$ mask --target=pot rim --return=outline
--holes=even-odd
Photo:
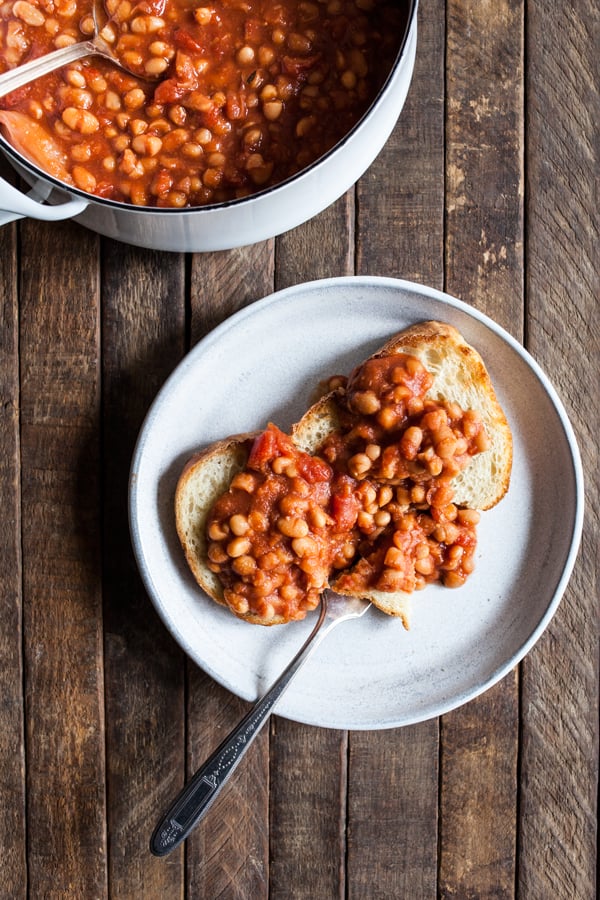
[[[181,215],[201,214],[250,204],[255,201],[265,198],[306,177],[317,168],[324,164],[347,144],[356,132],[363,127],[374,112],[382,97],[387,94],[405,53],[410,33],[416,20],[419,0],[408,0],[408,13],[405,28],[397,54],[386,78],[374,99],[361,117],[349,131],[327,152],[302,170],[278,183],[247,196],[217,203],[180,208],[149,206],[140,206],[122,201],[117,201],[88,193],[74,186],[68,185],[46,172],[17,151],[0,132],[0,148],[3,153],[28,170],[35,176],[42,179],[58,190],[69,195],[87,200],[89,204],[98,204],[106,208],[140,214]]]

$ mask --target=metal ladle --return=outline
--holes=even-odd
[[[101,37],[96,6],[91,10],[94,23],[94,34],[90,39],[63,47],[14,68],[0,75],[0,98],[40,77],[77,60],[91,55],[100,56],[108,60],[135,77],[153,81],[156,76],[142,75],[130,69],[121,62],[108,43]]]

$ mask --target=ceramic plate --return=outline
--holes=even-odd
[[[176,481],[187,458],[204,445],[231,434],[259,428],[272,421],[285,430],[303,414],[320,379],[330,374],[347,373],[393,334],[419,320],[438,319],[454,325],[483,356],[514,434],[514,462],[510,490],[498,506],[482,515],[475,572],[464,587],[454,590],[433,586],[414,595],[411,629],[404,630],[400,621],[372,609],[360,620],[341,624],[318,648],[279,703],[276,714],[305,723],[334,728],[373,729],[399,726],[435,717],[470,700],[503,677],[532,647],[554,614],[570,575],[582,531],[582,469],[574,435],[562,405],[548,379],[524,349],[496,324],[456,299],[431,289],[395,279],[348,277],[303,284],[272,295],[245,308],[216,328],[189,353],[161,389],[143,425],[133,460],[130,485],[130,516],[133,546],[144,583],[162,619],[186,653],[214,679],[244,699],[253,700],[266,689],[293,656],[313,626],[315,614],[298,623],[267,628],[242,622],[201,593],[188,570],[174,530],[173,500]]]

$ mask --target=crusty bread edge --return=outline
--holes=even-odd
[[[225,600],[223,588],[217,576],[211,572],[207,565],[207,550],[206,525],[209,513],[217,499],[227,490],[235,474],[243,470],[247,461],[252,441],[261,432],[250,432],[231,436],[225,439],[215,442],[191,457],[184,467],[178,480],[175,493],[175,520],[177,533],[188,565],[196,581],[201,588],[212,600],[227,608],[239,618],[249,623],[267,626],[283,624],[287,621],[284,617],[276,617],[266,620],[252,613],[241,614],[227,605]],[[189,488],[202,469],[210,465],[217,457],[222,462],[224,477],[208,494],[199,514],[194,517],[194,528],[195,549],[192,545],[185,523],[186,518],[185,507],[189,500]]]
[[[377,358],[395,354],[406,353],[415,356],[423,361],[427,348],[440,342],[451,344],[455,352],[468,359],[468,367],[474,374],[474,379],[479,386],[481,395],[486,399],[484,420],[500,461],[500,470],[493,482],[495,489],[486,501],[476,507],[482,511],[492,509],[505,495],[509,488],[513,457],[513,442],[511,430],[505,414],[498,400],[490,375],[479,352],[467,342],[461,333],[453,325],[432,320],[416,323],[388,340],[372,357]],[[435,383],[428,395],[441,400],[442,395],[437,392]],[[444,396],[443,399],[454,400],[464,407],[458,396]],[[464,474],[468,478],[468,468]]]
[[[196,581],[211,598],[221,605],[225,605],[222,587],[217,578],[210,577],[206,566],[207,552],[207,542],[205,532],[208,515],[214,503],[228,487],[234,475],[243,470],[248,458],[247,444],[254,437],[253,432],[231,436],[213,443],[191,457],[186,463],[177,482],[174,501],[176,530],[187,562]],[[210,491],[194,524],[196,547],[200,548],[200,554],[193,549],[190,534],[186,527],[187,515],[185,509],[191,484],[198,477],[201,470],[209,465],[217,457],[224,461],[224,469],[229,477]]]

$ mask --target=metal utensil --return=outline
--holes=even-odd
[[[14,68],[0,75],[0,98],[5,95],[40,77],[77,60],[91,55],[100,56],[110,61],[128,73],[146,80],[154,80],[153,76],[146,75],[141,76],[139,72],[135,72],[124,65],[107,42],[102,38],[100,33],[101,29],[100,22],[103,17],[100,12],[101,8],[97,2],[92,7],[92,15],[94,22],[94,34],[90,39],[72,44],[53,51]]]
[[[341,596],[327,589],[322,595],[319,618],[307,640],[287,667],[267,692],[251,709],[236,727],[192,777],[160,820],[151,837],[150,846],[151,852],[157,856],[165,856],[183,842],[204,816],[260,731],[293,678],[312,653],[331,630],[341,622],[362,616],[372,604],[355,598]]]

